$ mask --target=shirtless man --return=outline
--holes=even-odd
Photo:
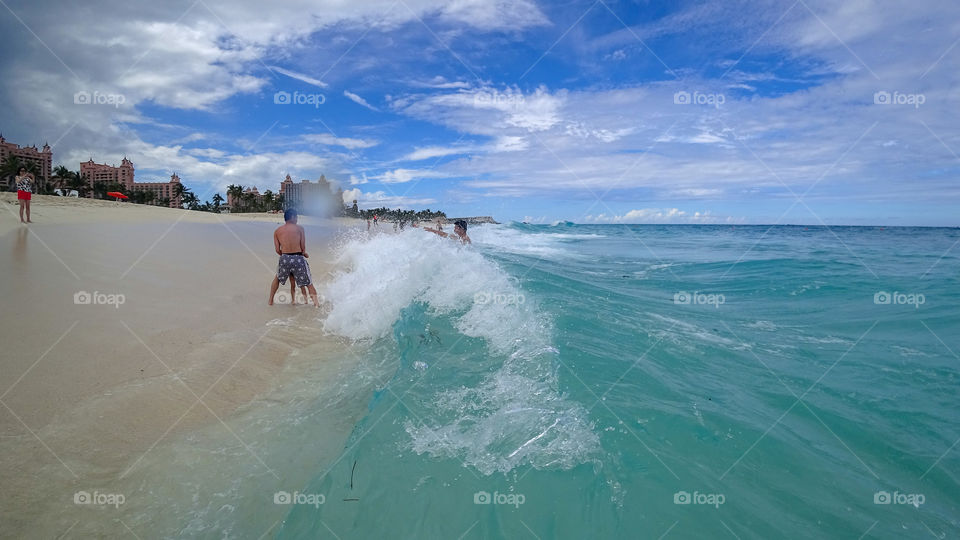
[[[306,287],[315,306],[319,308],[317,292],[312,282],[309,266],[305,258],[309,257],[305,250],[305,233],[303,227],[297,225],[297,212],[293,209],[289,209],[284,212],[285,224],[277,228],[274,233],[275,252],[280,256],[277,273],[272,282],[268,304],[273,306],[273,299],[280,285],[285,284],[288,277],[293,275],[300,287]]]
[[[465,220],[457,220],[455,223],[454,232],[463,245],[472,243],[471,240],[467,234],[467,224]],[[422,228],[443,237],[453,237],[449,233],[441,232],[443,231],[427,227]]]

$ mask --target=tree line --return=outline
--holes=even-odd
[[[81,198],[91,195],[96,199],[111,200],[107,192],[126,192],[126,187],[119,183],[96,182],[91,186],[89,178],[78,171],[71,171],[66,167],[61,165],[54,168],[49,183],[38,178],[35,193],[51,195],[57,190],[75,190]],[[192,210],[219,213],[226,207],[224,197],[217,192],[210,200],[203,202],[189,189],[180,182],[173,185],[173,197],[158,198],[156,193],[150,190],[134,190],[125,193],[131,203],[167,206],[179,196],[181,201],[181,207]],[[443,211],[390,209],[386,207],[360,210],[355,201],[351,208],[341,204],[339,215],[371,220],[375,214],[381,219],[400,222],[431,221],[439,218],[446,219],[446,215]],[[227,187],[227,193],[236,202],[230,211],[236,213],[284,211],[284,195],[267,190],[259,197],[245,191],[245,186],[232,184]],[[10,156],[0,164],[0,178],[7,180],[10,186],[20,167],[24,167],[35,176],[39,176],[39,169],[35,163]]]

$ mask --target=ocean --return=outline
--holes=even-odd
[[[297,344],[280,385],[226,420],[159,444],[120,480],[92,487],[126,494],[126,503],[105,516],[152,537],[229,538],[912,538],[960,536],[960,317],[958,229],[776,226],[537,225],[513,224],[473,226],[471,247],[409,228],[399,234],[341,230],[332,253],[338,270],[321,289],[326,309],[277,307],[268,339]],[[83,520],[73,530],[97,535],[97,524]],[[62,531],[79,519],[70,514],[57,525]],[[311,239],[324,232],[308,228]]]
[[[278,538],[889,538],[960,536],[960,384],[959,229],[768,226],[536,225],[514,223],[471,228],[472,247],[413,231],[369,236],[362,233],[341,238],[338,252],[343,270],[322,293],[330,307],[323,330],[348,340],[356,377],[370,383],[369,400],[333,460],[298,472],[299,482],[277,496],[290,510],[271,533]]]

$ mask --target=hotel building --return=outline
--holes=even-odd
[[[81,175],[87,178],[91,189],[96,183],[119,184],[128,192],[137,191],[152,191],[156,196],[151,204],[159,205],[160,199],[169,198],[169,207],[178,209],[181,205],[181,198],[177,193],[176,186],[181,183],[179,176],[174,172],[169,182],[134,182],[134,164],[124,156],[120,166],[113,166],[95,163],[91,158],[88,162],[81,163],[80,169]],[[92,188],[87,197],[93,197]]]
[[[41,188],[49,181],[52,169],[52,151],[47,143],[39,151],[36,146],[24,147],[8,142],[0,133],[0,163],[4,162],[11,156],[18,158],[22,162],[27,162],[35,165],[37,171],[36,178],[38,183]],[[5,178],[0,180],[4,188],[9,188],[9,181]]]

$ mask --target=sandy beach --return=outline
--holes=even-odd
[[[76,492],[117,485],[164,451],[166,444],[207,425],[227,426],[235,412],[282,386],[290,373],[290,355],[307,347],[330,354],[342,346],[322,334],[318,320],[322,311],[278,297],[278,305],[267,306],[267,292],[276,260],[270,235],[283,216],[271,214],[224,215],[92,200],[35,195],[30,226],[18,224],[15,194],[0,193],[0,270],[4,274],[0,318],[4,347],[0,369],[0,495],[5,502],[0,517],[0,537],[56,537],[68,532],[112,536],[124,531],[114,520],[89,520],[73,502]],[[314,281],[321,283],[331,270],[329,246],[334,226],[304,219]],[[244,446],[243,439],[232,433],[230,444]]]

